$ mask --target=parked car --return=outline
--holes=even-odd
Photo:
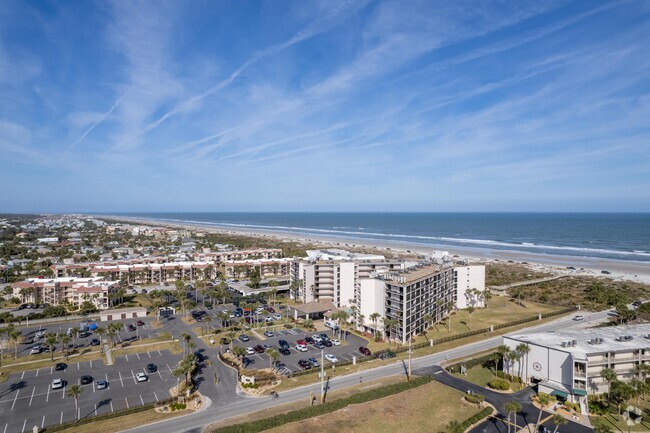
[[[136,373],[136,380],[139,382],[143,382],[148,380],[148,376],[144,373],[142,372],[138,372],[140,373]]]
[[[97,388],[98,390],[105,389],[108,387],[108,382],[104,380],[100,380],[96,382],[97,384]]]
[[[307,344],[308,344],[306,340],[302,339],[298,339],[296,342],[296,344],[301,345],[307,346]]]
[[[58,371],[62,371],[66,369],[67,368],[67,364],[63,363],[60,362],[55,365],[55,370]]]
[[[289,348],[289,345],[287,341],[282,339],[278,341],[278,346],[281,348]]]
[[[322,336],[319,334],[317,334],[312,337],[313,340],[318,342],[322,342]]]
[[[100,341],[101,340],[94,338],[90,341],[90,345],[92,346],[96,346],[100,345]]]
[[[304,370],[307,370],[312,368],[311,364],[307,361],[303,359],[302,359],[298,361],[298,366]]]
[[[138,320],[136,323],[137,326],[144,326],[145,324],[142,320]]]
[[[282,347],[278,349],[279,353],[286,356],[286,355],[290,355],[291,353],[290,349]]]
[[[39,331],[37,331],[35,335],[36,338],[43,338],[45,335],[45,331],[41,330]]]
[[[282,318],[281,314],[276,313],[272,315],[273,320],[274,320],[278,321],[282,319]]]
[[[130,331],[134,331],[136,330],[136,326],[132,324],[129,324],[128,326],[128,330]]]
[[[147,366],[147,370],[149,373],[153,373],[157,371],[157,366],[155,364],[151,363],[150,362]]]
[[[89,375],[82,375],[80,378],[80,384],[85,385],[85,384],[89,384],[93,381],[93,377]]]
[[[220,344],[225,345],[230,344],[230,339],[225,337],[222,337],[220,340]]]
[[[275,314],[275,309],[271,307],[267,307],[266,309],[268,312],[273,314],[274,312]]]
[[[361,346],[360,348],[359,346],[359,352],[366,356],[370,356],[371,355],[371,351],[366,347],[365,346]]]
[[[274,333],[270,331],[266,330],[264,333],[265,336],[269,338],[273,337],[274,335]]]
[[[336,346],[340,346],[341,344],[339,340],[337,339],[334,339],[330,340],[333,345]]]
[[[325,347],[322,343],[318,342],[315,342],[314,345],[315,348],[319,349],[323,349]]]
[[[307,360],[312,364],[313,367],[320,367],[320,363],[314,358],[312,357]]]
[[[42,348],[38,345],[36,345],[32,347],[30,351],[30,354],[40,354],[42,352]]]
[[[246,347],[246,354],[249,355],[254,355],[256,353],[253,347]]]
[[[332,363],[334,363],[338,362],[338,358],[335,355],[331,354],[325,354],[325,359]]]
[[[255,348],[254,349],[255,353],[264,353],[265,351],[265,350],[261,345],[257,345],[253,347]]]
[[[577,321],[581,321],[585,318],[581,315],[576,315],[573,319],[573,320]]]
[[[304,340],[305,342],[306,340],[307,344],[312,344],[312,345],[316,342],[312,337],[308,336],[306,336]]]
[[[54,389],[58,389],[63,388],[65,383],[64,382],[62,379],[58,378],[52,380],[51,388],[54,390]]]
[[[295,347],[295,349],[301,352],[307,352],[308,350],[307,346],[305,345],[297,344]]]
[[[329,340],[324,340],[320,343],[322,344],[326,347],[332,347],[332,342],[328,339]]]
[[[250,337],[245,334],[242,334],[238,337],[241,342],[246,342],[250,341]]]

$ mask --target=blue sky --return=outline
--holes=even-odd
[[[3,186],[0,212],[136,211],[650,211],[650,3],[643,1],[289,1],[202,1],[30,2],[8,0],[0,1],[0,180]]]

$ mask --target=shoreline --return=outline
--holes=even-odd
[[[453,247],[432,244],[336,236],[300,234],[278,230],[255,229],[220,226],[213,224],[203,224],[196,222],[171,222],[148,218],[107,215],[92,215],[92,217],[113,221],[120,221],[153,226],[204,230],[209,232],[258,237],[283,241],[307,242],[329,248],[371,248],[390,251],[392,253],[414,253],[424,255],[444,251],[472,262],[487,263],[505,263],[512,262],[528,266],[533,270],[561,275],[569,275],[598,277],[617,280],[625,280],[650,285],[650,263],[610,259],[523,252],[470,247]],[[569,270],[570,266],[577,270]],[[611,274],[601,274],[606,271]]]

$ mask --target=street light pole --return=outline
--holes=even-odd
[[[325,399],[324,388],[324,349],[321,349],[321,361],[320,365],[321,369],[321,404],[323,404]]]
[[[412,348],[411,343],[412,345],[412,339],[410,335],[409,336],[409,340],[408,359],[408,378],[407,376],[408,381],[410,381],[412,372],[412,368],[411,364],[412,358]]]

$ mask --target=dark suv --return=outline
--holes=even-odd
[[[278,346],[281,348],[289,348],[289,345],[287,341],[285,340],[279,340],[278,342]]]
[[[80,383],[83,385],[88,384],[90,384],[93,380],[92,376],[87,375],[83,375],[80,379]]]

